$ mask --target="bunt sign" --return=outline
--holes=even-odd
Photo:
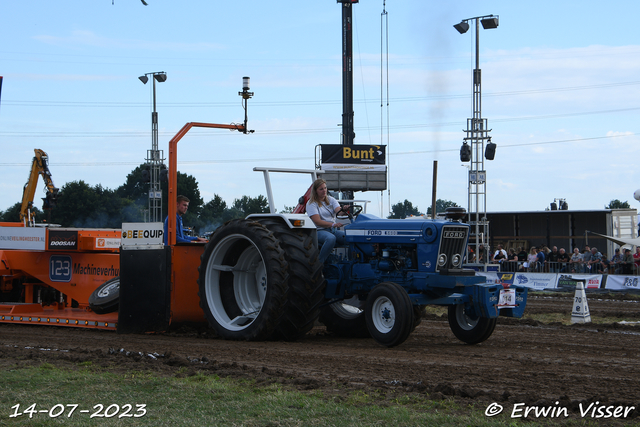
[[[352,145],[330,144],[321,144],[321,165],[323,170],[349,170],[360,171],[364,170],[373,171],[386,171],[386,146],[382,145]]]
[[[380,191],[387,190],[386,145],[361,145],[321,144],[321,169],[326,171],[319,176],[326,181],[328,188],[332,191]]]

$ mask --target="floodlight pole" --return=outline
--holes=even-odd
[[[486,213],[486,173],[484,161],[485,157],[485,142],[491,143],[487,120],[482,118],[481,105],[481,70],[479,66],[479,27],[481,19],[484,29],[497,28],[498,24],[498,17],[493,15],[485,15],[464,20],[453,27],[462,34],[468,30],[468,21],[475,21],[476,38],[475,43],[475,67],[473,71],[473,117],[467,120],[467,129],[463,130],[466,134],[464,141],[470,143],[470,158],[471,166],[469,170],[468,191],[468,204],[469,224],[473,226],[475,243],[473,247],[477,257],[481,256],[478,249],[481,243],[485,248],[485,255],[484,262],[487,263],[489,259],[489,226]],[[493,160],[493,153],[489,159]]]
[[[162,150],[158,150],[158,117],[156,109],[156,79],[160,82],[166,81],[166,72],[154,72],[152,73],[147,73],[139,78],[145,85],[150,76],[152,83],[152,102],[153,106],[152,117],[152,149],[147,151],[147,155],[146,162],[150,169],[149,196],[148,201],[149,211],[148,222],[162,222],[162,193],[160,183],[160,171],[164,161]]]

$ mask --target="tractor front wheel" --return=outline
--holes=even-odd
[[[468,344],[476,344],[484,341],[490,337],[496,327],[497,318],[492,318],[480,317],[476,315],[471,315],[465,308],[465,304],[449,305],[448,312],[448,319],[450,327],[455,336],[462,341]]]
[[[233,220],[218,229],[211,238],[201,258],[198,282],[199,286],[200,304],[209,323],[221,337],[226,339],[251,341],[268,339],[278,326],[285,304],[288,284],[287,265],[284,252],[271,232],[262,225],[254,221],[244,220]]]
[[[392,282],[383,282],[374,287],[367,297],[365,313],[367,326],[371,335],[378,343],[388,347],[396,346],[404,342],[408,337],[414,328],[414,309],[407,293],[400,285]]]

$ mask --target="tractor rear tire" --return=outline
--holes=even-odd
[[[494,330],[497,322],[497,318],[475,317],[469,316],[465,309],[465,304],[449,305],[448,312],[448,319],[450,327],[455,336],[462,341],[468,344],[477,344],[484,341],[490,337]]]
[[[368,338],[371,336],[367,326],[364,311],[358,306],[350,304],[350,300],[342,300],[321,308],[319,321],[325,325],[327,331],[338,336],[352,338]]]
[[[210,325],[223,339],[255,341],[269,339],[279,324],[285,304],[288,285],[287,266],[284,252],[280,247],[275,237],[267,228],[255,221],[241,219],[231,221],[216,230],[207,244],[201,259],[198,282],[199,286],[200,305]]]
[[[90,296],[88,300],[89,306],[92,311],[97,314],[105,314],[117,311],[119,306],[119,297],[120,279],[119,277],[115,277],[100,285]]]
[[[283,316],[272,338],[278,340],[293,341],[301,338],[312,329],[320,311],[319,307],[323,300],[325,283],[322,273],[323,264],[319,260],[319,251],[314,242],[313,236],[308,230],[296,229],[291,229],[279,219],[265,218],[258,221],[273,232],[280,246],[284,251],[288,265],[289,285]]]
[[[366,301],[366,307],[365,312],[367,325],[371,335],[379,344],[389,347],[396,346],[403,343],[414,329],[414,310],[410,299],[406,291],[398,284],[391,282],[382,282],[375,286],[369,294]]]

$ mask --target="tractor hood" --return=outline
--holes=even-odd
[[[369,242],[392,243],[425,242],[430,243],[435,241],[444,224],[450,223],[448,221],[436,220],[419,220],[415,219],[411,220],[399,219],[382,219],[370,214],[360,214],[353,223],[345,226],[346,240],[352,242]]]

